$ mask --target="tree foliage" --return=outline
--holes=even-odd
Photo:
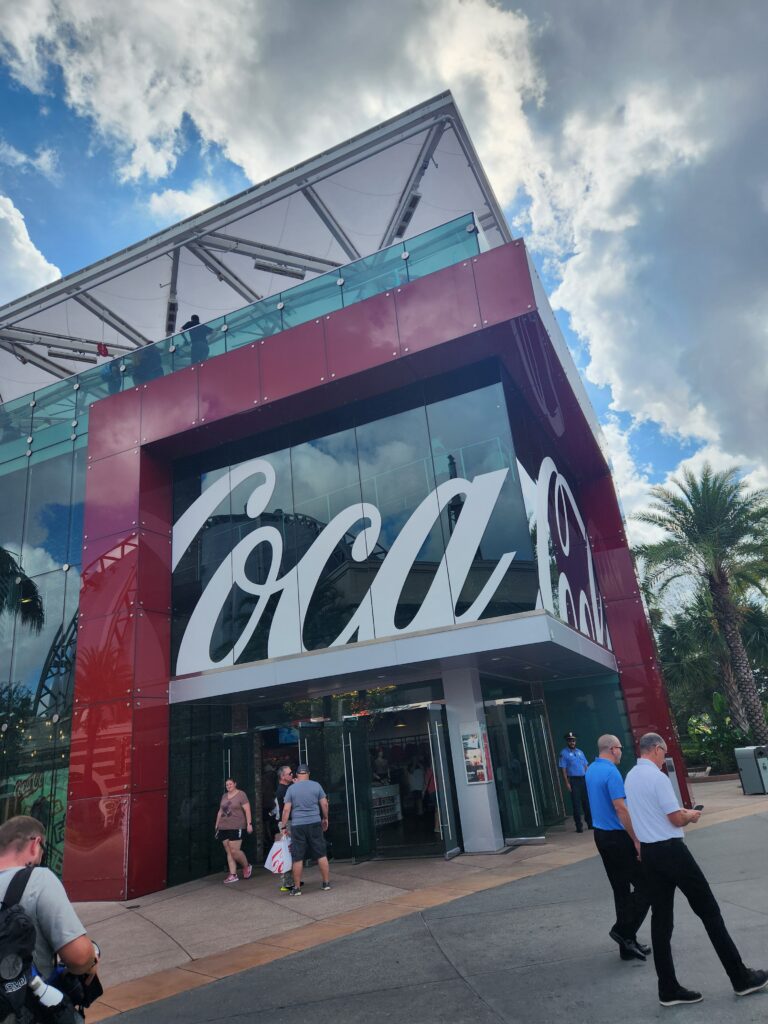
[[[688,613],[672,623],[673,633],[663,634],[659,627],[659,641],[675,654],[668,663],[686,667],[685,685],[707,676],[709,660],[715,665],[714,675],[727,697],[733,721],[749,728],[756,743],[768,743],[768,724],[751,658],[767,643],[759,623],[751,638],[751,651],[742,634],[751,612],[762,607],[751,598],[768,596],[768,490],[748,490],[736,467],[717,473],[706,462],[698,478],[687,468],[680,478],[673,478],[674,488],[652,487],[652,506],[634,516],[638,521],[660,528],[666,535],[657,543],[642,545],[637,551],[645,566],[648,588],[661,595],[675,580],[692,580],[699,604],[693,603]],[[708,621],[712,636],[706,635]]]

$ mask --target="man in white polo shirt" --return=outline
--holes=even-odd
[[[682,827],[699,820],[701,811],[681,808],[668,776],[661,771],[667,748],[661,735],[649,733],[641,738],[639,745],[640,758],[625,779],[626,796],[634,830],[641,844],[641,855],[649,885],[652,911],[651,935],[655,967],[658,977],[660,1003],[664,1006],[701,1002],[702,993],[682,988],[676,977],[671,949],[674,898],[677,887],[685,895],[693,911],[702,921],[712,944],[726,971],[737,995],[744,996],[768,987],[768,971],[749,969],[744,963],[724,923],[719,906],[702,871],[684,843]]]

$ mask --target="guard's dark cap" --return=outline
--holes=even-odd
[[[299,764],[296,770],[296,774],[309,774],[309,769],[308,765],[304,764]]]
[[[566,733],[564,738],[567,740],[572,740],[570,739],[576,740],[576,736],[573,732],[569,732],[567,733]]]

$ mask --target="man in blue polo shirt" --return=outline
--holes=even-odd
[[[560,752],[558,765],[562,771],[565,785],[571,795],[574,821],[577,832],[583,833],[582,812],[586,820],[588,828],[592,829],[592,818],[586,789],[585,778],[588,762],[584,752],[576,747],[576,735],[572,732],[565,734],[566,746]]]
[[[616,920],[608,935],[619,945],[622,960],[645,960],[650,948],[637,942],[637,930],[647,915],[650,903],[645,877],[639,858],[639,845],[626,804],[624,783],[617,766],[622,758],[622,744],[616,736],[607,733],[598,739],[598,758],[587,768],[586,783],[592,815],[595,842],[613,891],[616,914]]]

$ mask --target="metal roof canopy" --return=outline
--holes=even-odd
[[[418,234],[474,210],[491,247],[510,241],[511,234],[450,92],[445,92],[323,153],[83,269],[0,307],[0,347],[55,377],[66,377],[97,360],[97,344],[105,343],[113,355],[169,336],[194,312],[205,322],[384,247],[396,240]]]

